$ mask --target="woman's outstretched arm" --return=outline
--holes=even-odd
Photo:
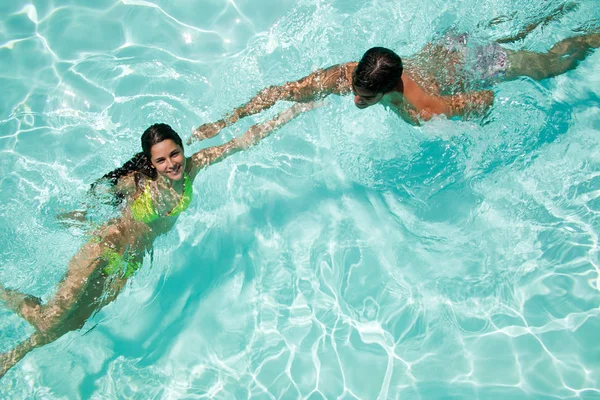
[[[191,156],[192,168],[190,175],[194,177],[199,170],[210,165],[220,161],[226,157],[240,151],[250,147],[269,135],[278,128],[291,120],[301,113],[311,110],[323,104],[319,102],[310,102],[308,103],[298,103],[280,113],[274,118],[264,123],[251,126],[241,137],[235,138],[224,144],[219,146],[215,146],[204,149]]]

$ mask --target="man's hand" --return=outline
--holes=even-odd
[[[189,145],[200,140],[211,138],[217,135],[222,129],[235,123],[240,119],[259,113],[272,107],[278,101],[286,101],[310,104],[310,106],[305,106],[295,110],[304,112],[319,105],[312,105],[311,101],[321,99],[331,94],[347,94],[351,92],[351,83],[349,77],[356,63],[347,63],[332,66],[325,69],[320,69],[296,81],[290,82],[277,86],[271,86],[262,90],[247,103],[233,110],[228,116],[214,123],[207,123],[194,130],[192,135],[185,144]]]

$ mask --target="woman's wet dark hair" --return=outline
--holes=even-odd
[[[92,184],[90,190],[94,195],[98,184],[105,182],[114,187],[118,183],[119,179],[132,173],[140,173],[153,180],[157,178],[157,173],[151,164],[151,148],[156,144],[168,139],[172,140],[183,149],[183,143],[180,137],[169,125],[162,123],[157,123],[146,129],[142,135],[141,140],[142,151],[136,154],[122,166],[106,174],[101,178]],[[123,196],[116,192],[114,200],[110,203],[118,204],[123,200]]]
[[[362,88],[377,93],[387,93],[393,90],[400,79],[403,69],[401,58],[394,51],[381,47],[373,47],[365,52],[354,71],[352,80],[353,86]]]

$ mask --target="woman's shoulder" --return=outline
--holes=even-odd
[[[195,179],[198,173],[202,168],[206,166],[206,162],[203,150],[202,150],[186,158],[186,164],[184,172],[192,182]]]
[[[145,188],[152,180],[144,174],[140,173],[136,171],[132,171],[132,172],[120,178],[116,185],[118,191],[126,196],[131,196],[135,194],[139,190]]]

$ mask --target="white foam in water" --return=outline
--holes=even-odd
[[[28,4],[22,10],[22,12],[26,12],[26,13],[28,17],[33,23],[38,24],[38,20],[37,13],[35,6]]]
[[[412,127],[381,106],[358,111],[350,98],[329,97],[324,107],[297,118],[258,145],[202,171],[194,184],[194,200],[170,234],[156,241],[153,254],[115,301],[89,320],[83,328],[29,354],[0,380],[0,398],[279,398],[440,399],[596,398],[600,396],[600,356],[597,349],[600,292],[599,257],[600,168],[598,130],[600,126],[598,50],[571,72],[540,83],[525,79],[496,85],[496,102],[485,124],[437,118],[422,127]],[[562,4],[558,1],[521,4],[506,0],[492,2],[288,0],[165,2],[130,0],[46,4],[17,1],[1,7],[0,58],[4,95],[0,102],[0,282],[47,300],[53,295],[70,258],[87,239],[85,226],[66,229],[55,222],[55,215],[79,207],[91,182],[127,161],[139,148],[139,135],[153,122],[167,122],[186,139],[194,127],[221,117],[265,87],[299,78],[318,68],[358,59],[368,47],[389,46],[405,58],[450,27],[488,39],[508,36]],[[600,19],[599,9],[588,1],[510,48],[540,51]],[[5,351],[33,332],[31,327],[4,308],[0,314],[0,348]],[[246,118],[211,140],[186,148],[187,155],[206,146],[219,145],[288,106],[280,103],[267,113]],[[493,17],[504,22],[488,26]],[[101,209],[98,219],[111,213]]]

